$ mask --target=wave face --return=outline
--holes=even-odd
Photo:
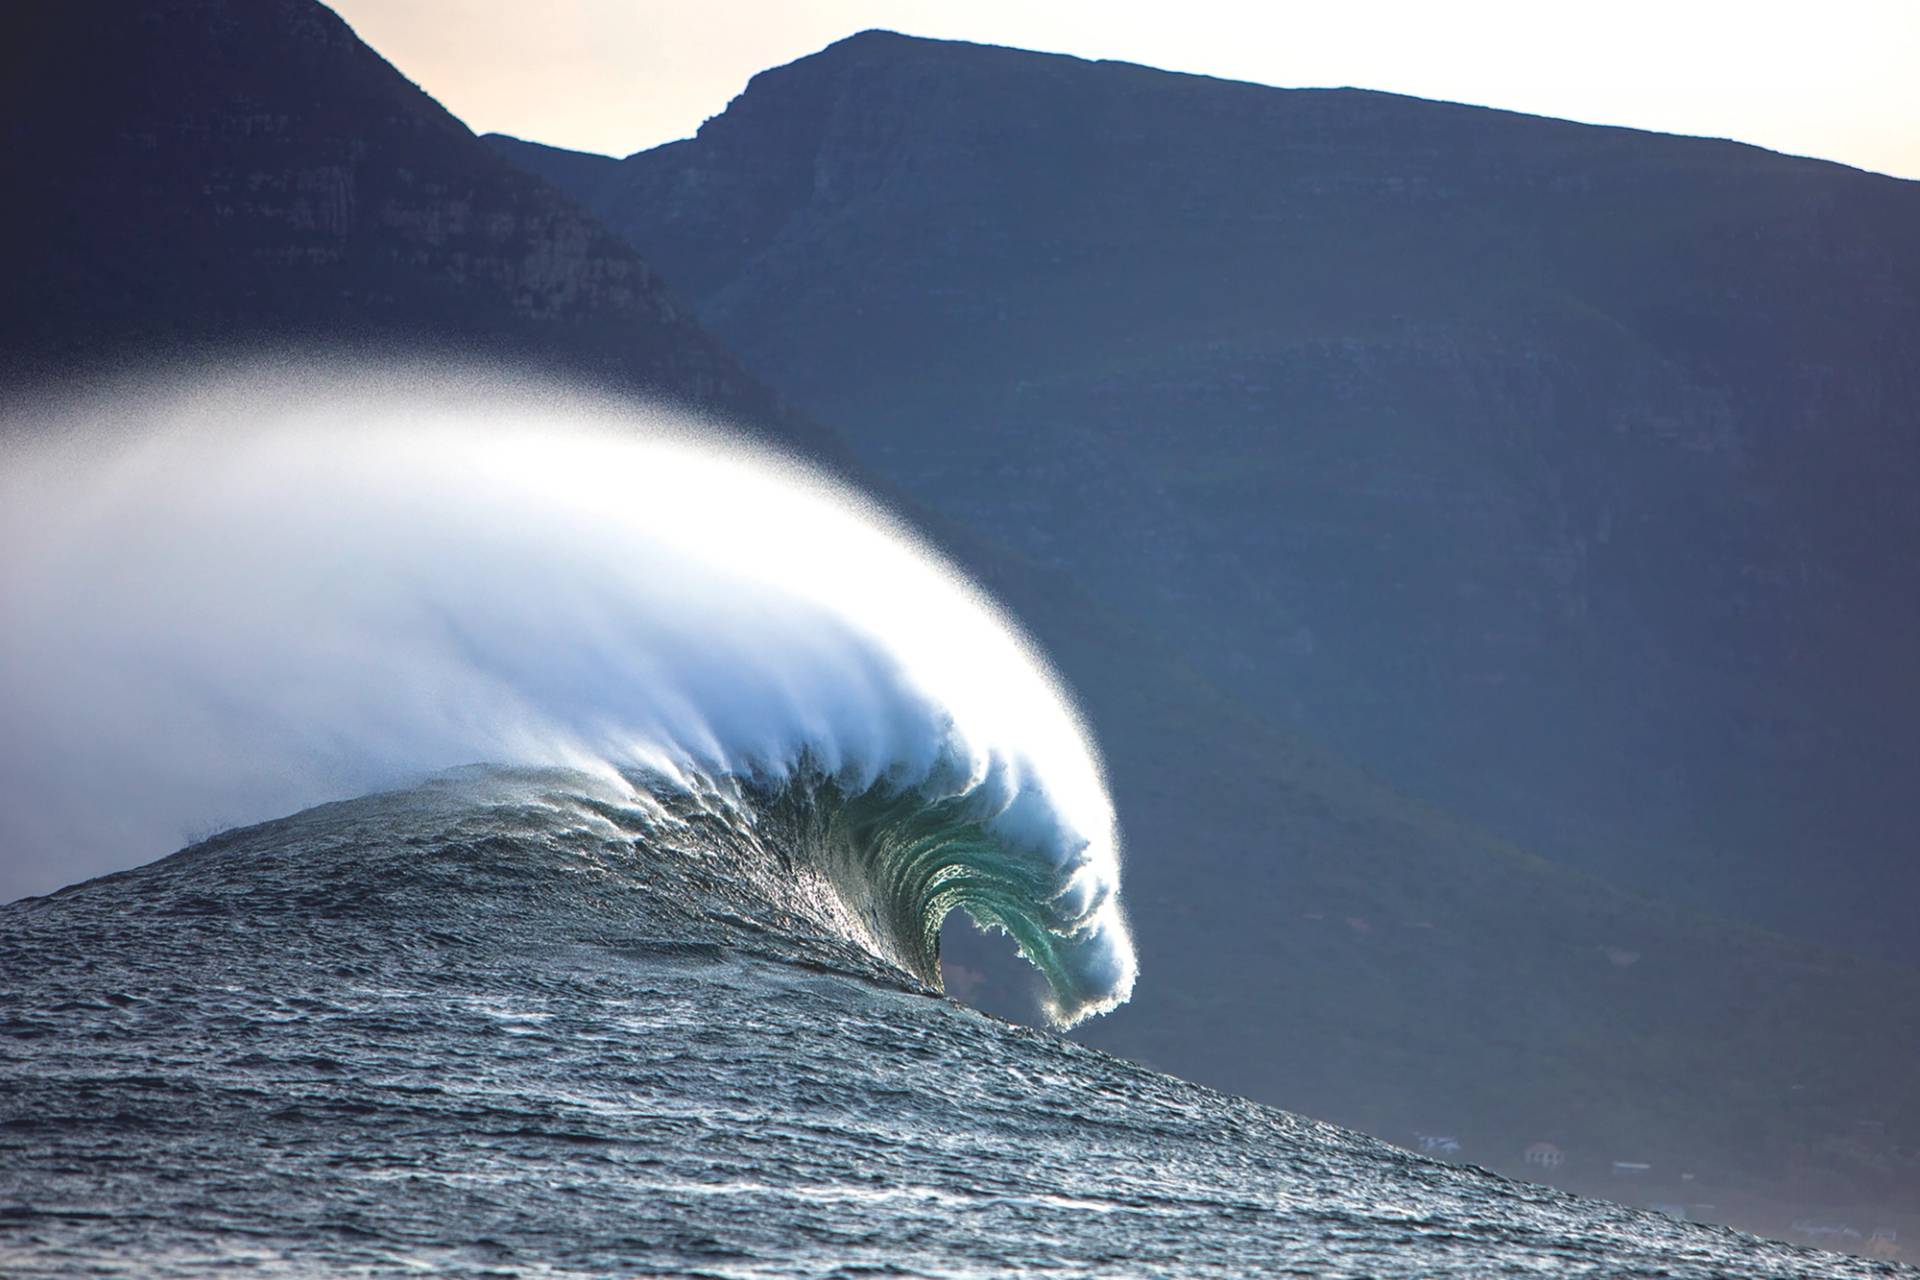
[[[1049,982],[1049,1015],[1065,1025],[1126,1000],[1137,966],[1119,902],[1118,835],[1099,760],[1079,717],[1043,660],[989,602],[895,523],[825,477],[664,412],[461,371],[358,371],[318,377],[247,371],[185,385],[132,387],[15,416],[0,473],[0,590],[10,621],[0,645],[1,833],[20,892],[134,864],[193,835],[411,781],[469,763],[569,770],[596,799],[667,820],[688,796],[773,838],[835,898],[834,925],[879,959],[935,985],[940,920],[955,907],[1009,933]]]
[[[473,770],[221,835],[163,861],[0,909],[0,1271],[8,1277],[265,1275],[278,1277],[929,1276],[1431,1277],[1562,1276],[1777,1280],[1895,1275],[1891,1266],[1836,1258],[1431,1161],[1365,1137],[1223,1095],[924,994],[844,929],[850,907],[816,848],[859,854],[834,828],[876,817],[813,791],[781,789],[773,805],[676,786],[637,806],[623,786],[556,770]],[[918,830],[878,814],[883,844],[919,847]]]

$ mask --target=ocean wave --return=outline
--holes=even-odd
[[[665,411],[462,370],[337,369],[296,374],[252,368],[181,384],[128,387],[11,416],[0,477],[1,718],[6,722],[0,825],[16,893],[131,865],[197,834],[387,787],[470,762],[578,770],[644,808],[675,792],[730,806],[795,858],[821,869],[865,947],[936,984],[939,923],[955,907],[1008,932],[1049,981],[1051,1017],[1067,1024],[1127,999],[1136,965],[1120,904],[1118,836],[1097,753],[1059,682],[1014,624],[897,523],[825,476]]]

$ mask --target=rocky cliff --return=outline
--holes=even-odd
[[[0,18],[2,151],[14,184],[0,217],[17,254],[0,320],[0,350],[13,380],[208,349],[248,351],[316,341],[390,353],[417,349],[570,371],[696,404],[827,453],[826,437],[780,404],[707,335],[630,248],[557,191],[504,163],[453,117],[365,46],[335,14],[310,0],[156,0],[150,3],[10,6]]]

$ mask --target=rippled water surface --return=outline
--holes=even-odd
[[[673,829],[560,796],[551,780],[470,779],[321,810],[220,838],[148,868],[0,910],[0,1272],[13,1276],[263,1271],[286,1274],[703,1275],[954,1274],[1859,1276],[1915,1273],[1768,1242],[1427,1161],[1370,1139],[1212,1092],[946,1002],[872,954],[766,836],[708,821]]]

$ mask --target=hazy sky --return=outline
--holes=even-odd
[[[751,75],[869,27],[1107,58],[1285,86],[1352,85],[1664,131],[1726,137],[1920,179],[1920,0],[1618,0],[1604,5],[1532,0],[1389,0],[1301,3],[1210,0],[1086,3],[1081,0],[805,0],[334,0],[334,6],[366,40],[479,132],[502,131],[553,144],[620,155],[690,134],[740,90]]]

